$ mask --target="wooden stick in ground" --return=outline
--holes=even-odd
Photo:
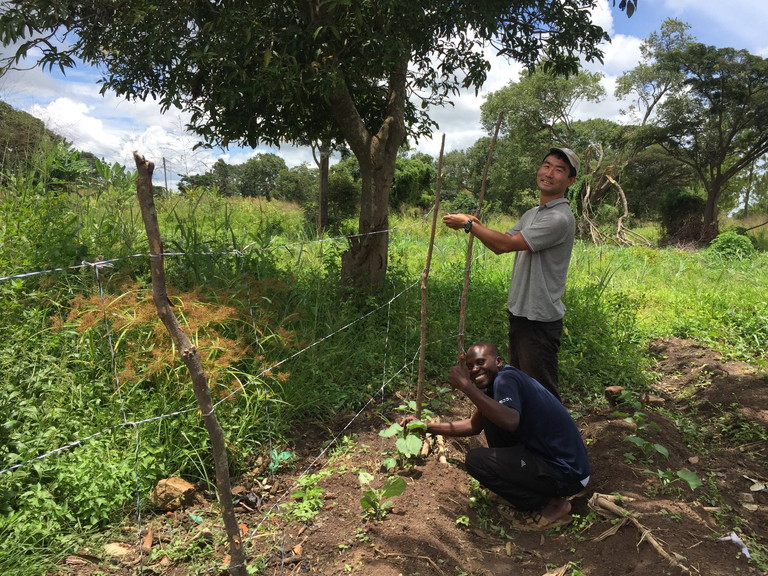
[[[589,506],[600,513],[607,511],[619,518],[626,519],[635,525],[641,535],[641,542],[645,540],[665,559],[673,566],[679,568],[686,574],[690,573],[690,569],[684,565],[666,551],[658,540],[654,536],[649,528],[645,527],[631,512],[616,504],[612,497],[602,494],[596,493],[589,499]]]
[[[248,576],[245,564],[245,555],[240,532],[233,505],[225,438],[214,411],[206,375],[202,367],[198,351],[183,331],[173,311],[167,293],[164,270],[163,247],[152,192],[152,175],[155,165],[134,152],[134,158],[137,168],[137,195],[149,242],[151,276],[153,300],[159,316],[170,335],[191,375],[194,391],[210,440],[214,459],[216,483],[223,520],[229,541],[231,562],[228,572],[234,576]]]
[[[424,390],[423,377],[425,360],[426,346],[427,308],[427,284],[431,263],[437,219],[439,210],[442,178],[442,168],[445,139],[445,135],[443,134],[439,156],[432,223],[426,263],[421,276],[421,316],[420,339],[416,404],[416,417],[420,419],[422,409]]]
[[[458,356],[459,360],[463,360],[465,349],[465,329],[466,303],[469,289],[473,242],[474,236],[470,234],[466,255],[464,281],[460,302],[458,334]],[[479,218],[484,200],[488,173],[500,128],[504,116],[503,112],[498,115],[485,164],[481,183],[481,187],[475,216]]]

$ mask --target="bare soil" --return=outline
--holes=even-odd
[[[470,479],[461,467],[467,449],[482,439],[445,439],[446,463],[441,463],[434,451],[401,473],[408,486],[381,521],[363,518],[358,472],[363,469],[375,475],[374,487],[387,476],[379,470],[384,452],[394,453],[394,441],[378,435],[387,424],[376,410],[368,410],[341,433],[337,431],[349,422],[349,415],[338,415],[339,428],[308,428],[293,447],[298,457],[266,485],[251,475],[240,480],[238,490],[244,497],[237,514],[248,540],[248,558],[263,557],[260,574],[279,575],[310,574],[337,576],[349,574],[392,576],[591,575],[595,576],[700,574],[707,576],[761,575],[768,559],[768,491],[757,483],[768,484],[768,441],[742,441],[737,422],[757,423],[768,428],[768,376],[744,363],[724,362],[717,354],[690,341],[669,338],[652,344],[659,380],[642,412],[648,420],[640,431],[607,404],[576,416],[590,455],[594,475],[586,493],[572,501],[575,520],[570,526],[540,533],[515,533],[493,504],[481,497],[471,505]],[[153,528],[153,553],[141,559],[109,557],[106,553],[73,555],[57,574],[181,574],[224,573],[220,568],[198,569],[193,552],[212,532],[222,534],[215,510],[198,507],[145,519],[145,529]],[[285,515],[264,517],[289,503],[297,475],[318,472],[326,466],[333,471],[317,483],[323,490],[323,508],[309,523],[287,520]],[[625,438],[632,433],[667,448],[669,456],[628,462],[626,453],[640,454]],[[622,496],[618,504],[633,517],[622,524],[612,513],[595,511],[589,504],[595,493]],[[657,471],[693,470],[705,484],[693,492],[680,478],[664,485]],[[353,439],[349,450],[326,464],[334,449],[322,450],[333,434]],[[439,414],[443,419],[464,418],[472,408],[463,398]],[[219,535],[210,542],[223,566],[227,563],[225,540]],[[748,560],[737,543],[723,539],[734,532],[755,558]],[[189,563],[175,560],[182,540]],[[158,553],[175,544],[177,553]],[[131,539],[131,526],[126,529],[126,542]]]

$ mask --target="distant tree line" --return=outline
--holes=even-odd
[[[536,202],[534,175],[540,160],[552,144],[573,147],[583,158],[582,170],[570,193],[582,235],[596,241],[628,241],[627,233],[634,222],[647,219],[660,222],[668,242],[708,242],[717,235],[719,214],[768,214],[768,60],[743,51],[702,45],[689,35],[687,24],[669,19],[643,42],[640,63],[618,79],[615,96],[627,103],[631,124],[619,124],[608,119],[575,120],[572,113],[581,102],[600,103],[606,96],[599,73],[578,72],[567,77],[555,76],[544,67],[526,72],[520,78],[488,96],[480,118],[489,133],[500,116],[503,121],[487,179],[485,210],[519,214]],[[202,187],[226,196],[257,197],[295,202],[303,208],[308,221],[316,221],[323,201],[327,215],[324,228],[354,232],[351,220],[360,213],[365,174],[356,155],[329,135],[324,149],[340,151],[341,160],[326,169],[327,195],[318,194],[323,176],[322,164],[290,167],[276,154],[257,154],[243,164],[231,165],[220,159],[205,173],[183,175],[178,189],[183,193]],[[89,152],[76,152],[64,139],[45,129],[41,122],[2,103],[0,111],[2,178],[14,169],[32,165],[37,183],[53,191],[106,185],[115,173]],[[407,140],[397,155],[387,198],[387,210],[426,210],[433,204],[438,159],[411,151]],[[482,137],[467,149],[450,151],[443,157],[441,189],[445,209],[475,211],[491,137]]]

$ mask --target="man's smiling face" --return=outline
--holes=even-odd
[[[496,351],[482,345],[474,345],[468,350],[465,360],[472,381],[478,388],[483,389],[489,386],[494,380],[497,374],[503,365],[502,359]]]
[[[568,187],[574,183],[575,177],[570,176],[571,166],[565,161],[550,153],[543,161],[537,172],[537,185],[544,196],[563,196]]]

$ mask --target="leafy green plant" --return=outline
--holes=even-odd
[[[393,423],[386,429],[381,431],[379,435],[386,438],[397,436],[395,445],[397,452],[397,458],[385,458],[382,464],[385,469],[391,470],[397,466],[406,467],[411,459],[419,455],[422,445],[422,435],[413,432],[415,431],[426,432],[426,424],[420,421],[416,420],[407,423],[405,427],[397,423]]]
[[[287,507],[290,515],[301,522],[308,523],[314,518],[322,507],[324,490],[317,484],[321,479],[328,476],[333,471],[325,469],[317,473],[310,473],[302,476],[296,481],[300,488],[292,492],[290,496],[297,501],[290,503]]]
[[[759,423],[748,418],[740,412],[741,405],[737,403],[732,403],[727,410],[720,405],[716,406],[721,410],[721,414],[716,418],[714,424],[717,431],[724,437],[732,441],[737,445],[742,445],[754,442],[759,442],[768,440],[768,432],[764,426]]]
[[[645,413],[640,409],[642,405],[638,398],[628,390],[624,390],[620,393],[617,401],[621,409],[614,412],[614,416],[623,418],[627,422],[633,425],[637,431],[641,432],[646,431],[658,431],[659,427],[656,423],[649,419]],[[639,449],[643,461],[652,461],[654,454],[659,454],[666,458],[670,457],[666,447],[660,444],[652,442],[638,435],[627,435],[624,440],[634,445]],[[638,458],[632,453],[625,453],[625,460],[628,462],[633,462]]]
[[[571,514],[573,520],[568,527],[568,531],[573,533],[578,540],[584,539],[580,533],[588,529],[593,524],[599,520],[597,513],[593,510],[589,510],[586,515],[582,515],[575,513]]]
[[[625,436],[625,441],[629,442],[638,447],[642,455],[643,461],[649,461],[653,459],[654,454],[659,454],[668,459],[669,454],[668,449],[660,444],[651,442],[641,437],[634,435]],[[625,458],[629,461],[633,461],[636,459],[630,455],[625,454]]]
[[[370,486],[371,482],[374,478],[369,472],[361,471],[358,476],[359,481],[362,489],[363,495],[360,501],[363,510],[364,516],[378,520],[382,519],[386,516],[388,509],[393,506],[393,502],[391,498],[401,495],[407,487],[405,480],[399,476],[391,476],[384,481],[381,488],[375,489]]]
[[[729,230],[719,234],[711,243],[708,250],[711,254],[715,254],[726,259],[748,259],[754,257],[756,253],[755,247],[749,237],[734,230]]]
[[[668,468],[664,470],[659,469],[655,470],[646,469],[643,472],[651,475],[657,478],[661,484],[662,490],[666,489],[676,482],[680,480],[684,481],[689,486],[690,490],[694,490],[702,485],[702,482],[694,472],[683,469],[675,472]]]
[[[282,463],[290,460],[294,455],[289,451],[282,451],[278,452],[275,448],[270,451],[270,462],[267,468],[270,473],[276,472],[279,467]]]

